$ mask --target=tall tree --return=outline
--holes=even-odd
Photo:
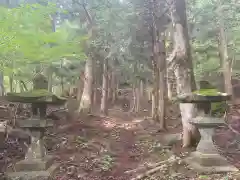
[[[232,65],[232,61],[229,56],[228,53],[228,49],[227,45],[228,45],[227,39],[227,35],[225,31],[225,26],[224,21],[222,17],[223,11],[223,5],[221,0],[218,0],[218,9],[217,9],[219,29],[219,49],[220,59],[222,66],[224,78],[224,82],[225,92],[229,94],[232,94],[232,85],[231,80],[232,72],[231,74]]]
[[[88,58],[85,65],[84,80],[84,88],[83,90],[79,108],[79,112],[82,113],[89,113],[91,112],[92,104],[93,83],[93,58],[92,53],[90,47],[91,49],[90,42],[87,46],[87,50],[88,52],[87,54]],[[86,5],[82,0],[82,6],[84,10],[88,23],[89,27],[88,28],[88,34],[90,39],[92,38],[95,32],[95,23],[86,7]]]
[[[101,112],[105,115],[107,115],[108,111],[108,89],[109,83],[108,72],[109,66],[108,68],[109,64],[108,62],[109,60],[107,56],[104,60],[103,69],[103,74],[102,87],[102,91],[101,106]]]
[[[158,106],[160,124],[160,129],[165,129],[166,127],[165,117],[166,113],[167,99],[167,78],[166,80],[167,74],[166,57],[165,37],[163,34],[161,38],[159,41],[160,41],[159,48],[159,85],[159,108]]]
[[[154,85],[153,94],[153,103],[154,101],[153,110],[153,118],[158,122],[160,122],[160,129],[164,129],[165,127],[165,116],[166,94],[166,78],[165,80],[166,74],[166,56],[165,39],[164,32],[166,29],[166,25],[168,24],[167,20],[168,20],[164,14],[165,9],[161,7],[165,4],[161,3],[160,3],[155,0],[153,0],[151,4],[152,26],[152,36],[153,42],[152,40],[153,46],[152,44],[153,50],[153,57],[152,61],[153,65],[153,81]],[[162,13],[164,15],[159,16],[158,13]]]
[[[173,0],[171,3],[173,7],[171,9],[171,13],[172,21],[174,29],[174,48],[172,53],[168,60],[174,65],[174,72],[176,77],[177,87],[177,92],[179,95],[182,94],[190,93],[196,89],[195,81],[193,71],[192,59],[190,46],[189,41],[187,22],[186,15],[186,9],[185,0]],[[196,110],[194,105],[189,103],[180,103],[180,109],[182,118],[183,132],[183,147],[187,147],[191,145],[192,140],[198,135],[196,127],[190,124],[189,121],[196,116]]]

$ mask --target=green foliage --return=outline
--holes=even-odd
[[[109,171],[112,167],[114,162],[114,158],[111,156],[107,154],[103,156],[99,161],[99,166],[101,169],[101,170],[105,171]]]
[[[109,61],[110,66],[114,66],[114,70],[121,76],[120,82],[127,81],[131,83],[136,81],[136,77],[140,78],[151,79],[151,68],[152,42],[151,25],[152,19],[149,6],[149,1],[145,0],[129,0],[125,1],[113,0],[92,0],[86,1],[86,7],[93,19],[96,30],[90,40],[88,34],[89,26],[86,18],[86,14],[80,1],[70,10],[74,15],[72,19],[65,22],[56,32],[52,32],[52,21],[50,17],[56,11],[56,7],[53,3],[46,6],[35,4],[27,4],[11,9],[4,7],[0,7],[0,47],[1,67],[4,67],[4,75],[10,75],[14,74],[14,79],[18,80],[21,79],[28,80],[33,75],[33,71],[35,65],[40,63],[53,73],[53,84],[60,84],[59,76],[67,84],[74,82],[82,69],[84,64],[80,64],[79,60],[85,60],[87,55],[90,51],[92,56],[100,62],[107,57]],[[239,59],[240,55],[240,42],[239,27],[240,13],[239,8],[231,1],[222,1],[221,7],[213,0],[205,0],[201,1],[187,0],[187,12],[190,36],[192,45],[193,61],[195,74],[197,79],[202,79],[206,76],[218,74],[222,73],[221,64],[219,57],[218,40],[219,22],[220,17],[224,22],[228,41],[229,59],[236,59],[233,63],[233,73],[237,75],[240,73]],[[165,18],[164,14],[170,13],[161,8],[167,8],[163,1],[159,1],[161,7],[154,12],[156,16],[157,25],[160,29],[163,23],[158,23]],[[219,17],[218,8],[222,8],[224,16]],[[89,49],[85,48],[85,41],[92,43]],[[75,68],[71,69],[69,64],[73,65]],[[106,48],[110,52],[104,52]],[[133,66],[138,65],[135,70]],[[171,46],[168,40],[168,47]],[[164,26],[163,31],[167,29]]]
[[[220,1],[208,0],[198,1],[188,0],[187,2],[188,4],[187,11],[189,23],[191,26],[189,29],[193,44],[193,52],[195,73],[197,79],[202,79],[207,76],[207,77],[222,72],[220,64],[218,41],[219,31],[219,21],[222,20],[223,21],[228,42],[228,55],[230,60],[234,58],[237,62],[240,52],[239,45],[240,37],[238,33],[240,29],[239,22],[240,13],[239,9],[236,4],[232,1],[228,1],[218,0]],[[233,65],[233,75],[240,71],[239,67]],[[220,9],[223,11],[219,14]],[[233,64],[237,64],[235,61]]]
[[[1,35],[1,39],[5,40],[1,42],[1,54],[12,53],[17,53],[30,60],[37,61],[61,58],[71,53],[75,53],[79,52],[82,53],[80,43],[87,38],[85,37],[78,37],[74,38],[69,35],[66,29],[60,30],[56,32],[52,32],[52,24],[51,20],[50,15],[56,11],[56,8],[52,5],[44,6],[37,4],[32,5],[24,5],[17,8],[10,9],[2,7],[0,7],[0,13]]]
[[[57,9],[54,4],[49,3],[45,6],[38,4],[25,4],[15,8],[9,8],[0,6],[0,43],[1,71],[4,71],[4,75],[14,76],[15,80],[19,79],[28,80],[33,76],[33,71],[37,63],[38,64],[44,64],[50,67],[53,62],[57,62],[64,58],[66,59],[83,60],[87,58],[83,50],[83,43],[88,39],[87,35],[77,33],[78,29],[73,29],[66,23],[54,33],[53,31],[51,15],[55,13]]]

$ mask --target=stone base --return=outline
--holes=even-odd
[[[43,128],[50,127],[54,126],[54,121],[51,119],[45,119],[33,118],[29,118],[31,119],[18,120],[17,122],[19,127],[24,128]]]
[[[59,164],[55,164],[53,165],[45,171],[28,171],[12,172],[7,174],[7,177],[12,180],[52,180],[52,176],[54,171],[59,167]]]
[[[23,171],[44,171],[48,169],[53,163],[53,158],[51,157],[45,157],[44,159],[40,159],[24,160],[17,162],[15,166],[15,170],[18,172]]]
[[[191,166],[193,168],[199,172],[220,173],[218,172],[235,172],[239,170],[235,167],[229,164],[226,159],[222,157],[218,154],[203,154],[199,152],[192,152],[189,157],[185,159],[185,162]]]

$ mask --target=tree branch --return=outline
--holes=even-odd
[[[94,24],[93,23],[93,22],[92,18],[90,14],[86,8],[86,6],[83,2],[82,6],[86,14],[87,19],[90,25]]]
[[[74,0],[74,4],[75,3],[83,7],[84,11],[85,11],[87,20],[90,25],[94,24],[93,23],[93,20],[91,16],[86,7],[86,4],[83,2],[81,3],[76,0]]]
[[[140,180],[148,176],[157,172],[158,171],[163,169],[163,168],[166,164],[170,164],[176,162],[178,159],[174,156],[173,156],[168,159],[157,163],[151,167],[151,169],[142,174],[141,174],[136,177],[131,179],[132,180]]]

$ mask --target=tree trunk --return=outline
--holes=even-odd
[[[92,82],[92,86],[91,101],[91,106],[92,112],[94,108],[97,103],[97,98],[96,100],[97,95],[97,91],[98,87],[97,82],[97,75],[96,60],[95,53],[93,53],[94,57],[92,63],[92,78],[93,78]]]
[[[138,113],[140,109],[140,97],[139,84],[139,80],[137,79],[133,86],[133,91],[132,89],[133,93],[133,109],[132,109],[134,113]]]
[[[52,92],[52,79],[53,73],[51,68],[49,67],[47,71],[48,85],[48,91],[51,92]]]
[[[10,90],[11,94],[14,90],[13,87],[13,75],[12,73],[9,77],[9,82]]]
[[[20,80],[19,82],[20,90],[21,92],[28,91],[28,89],[25,83],[23,82],[25,81]]]
[[[140,110],[140,93],[139,86],[137,86],[135,87],[136,101],[136,107],[135,111],[137,114]]]
[[[102,59],[101,61],[102,57],[98,54],[94,55],[96,56],[96,60],[94,70],[94,95],[93,93],[94,103],[92,104],[99,106],[101,103],[101,90],[100,90],[102,86],[102,81],[103,67],[102,63],[103,65]]]
[[[219,37],[219,50],[220,60],[222,63],[223,74],[224,78],[225,92],[228,94],[232,95],[232,91],[231,74],[231,63],[228,56],[227,41],[226,34],[224,30],[224,23],[221,17],[222,15],[221,4],[220,0],[219,2]]]
[[[79,108],[79,112],[82,113],[86,114],[87,113],[91,113],[92,104],[91,100],[92,96],[93,80],[93,71],[92,67],[93,63],[93,59],[89,56],[86,62],[85,66],[84,83],[84,87],[81,99]]]
[[[147,85],[147,89],[146,87],[148,101],[151,102],[152,101],[153,93],[153,91],[152,93],[153,89],[151,85],[150,84],[149,82]]]
[[[64,94],[64,87],[63,76],[61,74],[60,79],[61,89],[61,93]],[[63,66],[63,60],[61,60],[61,64],[60,67],[62,70]]]
[[[182,119],[183,131],[183,147],[189,147],[193,144],[191,144],[194,139],[193,139],[196,134],[196,127],[190,124],[189,121],[196,116],[196,109],[194,104],[188,103],[180,103],[180,110]],[[188,73],[188,69],[187,69],[184,67],[178,67],[175,71],[176,78],[177,84],[177,93],[179,94],[190,93],[192,92],[191,87],[190,76]]]
[[[152,3],[152,44],[153,49],[152,50],[153,56],[152,60],[153,74],[153,89],[152,110],[152,114],[153,120],[159,122],[159,93],[160,89],[159,85],[160,81],[159,76],[160,71],[159,70],[159,63],[161,59],[160,42],[160,31],[157,27],[157,20],[155,14],[155,13],[159,11],[156,8],[157,4],[156,6],[157,1],[155,0],[153,0]]]
[[[178,95],[187,93],[191,93],[196,87],[193,72],[192,60],[190,47],[188,33],[187,25],[186,14],[185,0],[174,0],[175,8],[171,8],[172,10],[172,18],[174,29],[174,49],[169,60],[175,64],[174,74],[175,73],[177,85],[177,91]],[[195,136],[198,136],[196,127],[190,124],[189,121],[196,116],[196,109],[194,104],[186,103],[180,103],[180,109],[182,118],[183,132],[183,147],[187,147],[191,146]],[[174,9],[176,10],[174,13]]]
[[[108,86],[108,101],[109,103],[112,102],[113,97],[113,93],[114,89],[112,88],[114,88],[113,81],[113,75],[112,70],[113,69],[109,70],[108,75],[108,81],[109,79]]]
[[[107,105],[108,101],[108,80],[109,82],[108,77],[108,58],[105,58],[104,60],[103,75],[102,90],[101,108],[101,112],[103,115],[107,115],[108,113],[108,103]]]
[[[93,81],[93,54],[91,51],[91,43],[89,42],[85,45],[87,45],[87,51],[89,51],[85,54],[88,54],[88,58],[85,65],[84,80],[84,87],[80,103],[79,109],[79,113],[85,113],[83,114],[90,113],[91,113],[92,109],[92,105]],[[95,24],[91,16],[86,7],[86,4],[83,3],[82,6],[85,12],[87,21],[88,21],[89,27],[88,34],[90,38],[93,38],[95,35]]]
[[[152,60],[153,70],[153,82],[152,99],[152,118],[153,120],[158,122],[159,120],[158,112],[159,96],[159,71],[156,57],[155,54]]]
[[[21,81],[18,81],[18,85],[21,93],[24,92],[24,89],[21,83]]]
[[[112,79],[111,77],[112,91],[112,103],[113,105],[116,101],[117,97],[117,77],[115,72],[113,70],[112,73],[112,77],[111,75]]]
[[[144,89],[145,84],[144,84],[143,80],[140,80],[140,96],[143,97],[145,96],[145,87]]]
[[[4,75],[2,71],[0,71],[0,96],[3,96],[4,94],[5,89],[4,88]]]
[[[160,40],[162,41],[159,41],[159,77],[159,87],[160,85],[159,92],[159,98],[158,111],[160,123],[160,129],[166,129],[165,117],[166,111],[167,92],[166,74],[166,53],[165,44],[165,40]]]
[[[167,83],[168,99],[171,100],[175,95],[176,97],[176,90],[175,83],[176,85],[176,80],[173,69],[172,68],[167,66]],[[169,32],[167,34],[166,32],[167,41],[169,41],[169,45],[166,49],[166,54],[170,54],[173,50],[174,46],[173,48],[174,36],[174,29],[173,25],[172,25]]]
[[[174,86],[175,79],[174,75],[175,76],[173,71],[170,70],[170,68],[167,68],[167,93],[168,91],[167,95],[169,100],[171,100],[174,96],[175,95],[174,90],[175,89]]]
[[[83,91],[84,79],[84,77],[80,76],[80,77],[77,84],[77,99],[80,103],[82,95]]]

